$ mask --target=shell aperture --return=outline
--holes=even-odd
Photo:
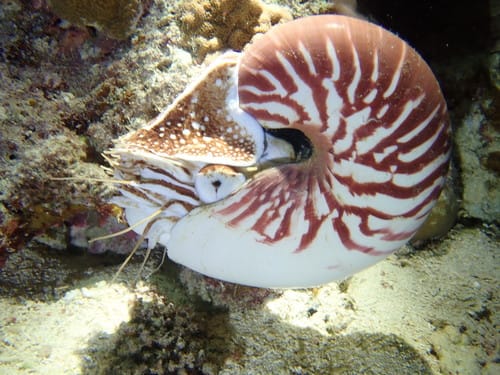
[[[127,219],[131,225],[159,206],[165,209],[148,225],[146,238],[165,245],[171,259],[206,275],[232,282],[261,287],[308,287],[345,277],[382,259],[407,242],[424,221],[438,196],[443,184],[450,152],[450,131],[446,105],[435,77],[420,56],[402,40],[377,25],[343,16],[311,16],[275,27],[248,47],[241,55],[223,55],[199,81],[189,87],[170,107],[147,126],[120,139],[116,147],[108,154],[116,169],[117,178],[137,180],[137,185],[121,187],[123,195],[115,201],[125,209]],[[311,149],[300,153],[278,132],[283,129],[289,134],[302,133]],[[174,135],[179,142],[165,144],[158,138],[161,133],[171,141]],[[196,137],[180,142],[187,128]],[[141,233],[147,228],[145,224],[134,229]],[[219,195],[217,188],[226,184]]]

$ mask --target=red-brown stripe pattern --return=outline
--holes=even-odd
[[[238,230],[257,231],[261,241],[270,244],[294,238],[293,251],[306,251],[323,225],[329,225],[347,249],[377,255],[388,253],[397,249],[413,235],[430,211],[442,188],[450,154],[450,128],[446,105],[437,82],[429,67],[411,47],[391,33],[375,25],[343,16],[317,16],[304,18],[275,28],[259,39],[244,52],[239,66],[238,89],[241,109],[253,116],[266,128],[293,128],[302,131],[314,147],[312,157],[306,161],[265,170],[257,175],[233,198],[228,198],[226,204],[218,212],[228,224]]]

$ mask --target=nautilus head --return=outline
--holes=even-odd
[[[434,75],[420,56],[400,38],[374,24],[343,16],[325,15],[302,18],[276,27],[256,40],[241,53],[229,52],[219,58],[168,107],[145,127],[121,137],[107,155],[115,169],[115,177],[132,182],[118,186],[122,194],[113,201],[124,208],[126,218],[134,230],[148,238],[150,248],[157,243],[164,245],[171,259],[203,274],[230,282],[262,287],[308,287],[344,278],[386,257],[407,242],[426,219],[442,188],[450,154],[450,129],[446,104]]]

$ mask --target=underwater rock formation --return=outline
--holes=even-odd
[[[118,0],[98,2],[90,0],[50,0],[50,4],[52,11],[60,17],[76,25],[84,27],[91,26],[102,32],[111,38],[120,39],[125,39],[131,34],[138,20],[143,12],[143,0]]]

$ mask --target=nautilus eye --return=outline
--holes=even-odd
[[[402,40],[380,27],[364,21],[342,16],[311,16],[275,27],[246,48],[242,54],[228,53],[219,59],[169,107],[146,127],[122,138],[108,155],[116,169],[116,177],[137,181],[132,185],[121,186],[122,196],[115,201],[124,207],[128,221],[132,225],[154,210],[162,210],[151,222],[133,227],[154,243],[158,241],[166,246],[171,259],[204,274],[227,281],[262,287],[307,287],[343,278],[378,261],[396,250],[410,239],[427,217],[443,186],[450,153],[450,130],[446,104],[434,75],[420,56]]]
[[[209,165],[200,170],[195,178],[194,184],[198,195],[200,199],[203,203],[211,203],[222,199],[228,196],[239,188],[244,183],[246,179],[245,175],[234,170],[234,169],[224,165]]]

